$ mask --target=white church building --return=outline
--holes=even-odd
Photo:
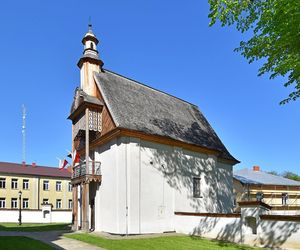
[[[104,69],[97,50],[98,41],[89,24],[89,29],[82,40],[84,51],[78,63],[80,70],[80,85],[76,90],[69,118],[72,122],[72,146],[80,153],[81,163],[73,168],[72,178],[73,192],[73,229],[92,230],[118,234],[138,234],[176,231],[174,219],[176,214],[211,213],[231,213],[233,208],[233,183],[232,168],[238,161],[230,154],[197,106],[178,98],[106,69]]]

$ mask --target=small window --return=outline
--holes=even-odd
[[[12,209],[16,209],[18,204],[17,199],[18,198],[12,198],[11,201],[11,207]]]
[[[27,198],[23,198],[23,209],[27,209],[29,206],[29,199]]]
[[[72,209],[72,200],[70,198],[68,201],[68,208],[71,209]]]
[[[282,193],[282,205],[288,205],[288,200],[289,198],[288,193]]]
[[[5,188],[6,186],[6,179],[4,178],[0,178],[0,188]]]
[[[256,195],[256,200],[262,202],[264,197],[264,194],[261,192],[257,192]]]
[[[61,199],[57,199],[56,202],[56,209],[61,209]]]
[[[56,184],[56,191],[61,191],[61,181],[57,181]]]
[[[49,189],[49,181],[48,180],[44,180],[43,183],[43,190],[48,191]]]
[[[5,208],[5,198],[0,198],[0,208]]]
[[[94,48],[93,42],[89,43],[91,44],[91,49],[95,49]]]
[[[17,189],[18,187],[18,179],[12,179],[11,184],[11,188],[13,189]]]
[[[70,181],[68,184],[68,191],[71,192],[72,192],[72,185]]]
[[[257,234],[257,227],[256,218],[254,217],[248,216],[246,217],[245,218],[245,222],[247,223],[245,223],[248,228],[251,229],[252,233],[253,234]]]
[[[201,198],[200,184],[201,178],[199,177],[193,177],[193,197],[196,198]]]
[[[29,180],[28,179],[24,179],[23,182],[23,189],[26,189],[24,190],[29,189]]]
[[[43,204],[49,204],[49,199],[45,198],[43,200]]]

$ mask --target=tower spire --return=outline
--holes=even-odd
[[[92,62],[90,63],[97,64],[101,69],[104,63],[100,60],[99,55],[99,53],[97,49],[97,44],[98,46],[99,41],[93,32],[92,27],[92,25],[89,19],[88,29],[88,31],[85,35],[82,40],[82,43],[84,46],[83,56],[80,59],[77,65],[78,65],[79,68],[81,68],[83,63],[87,61]]]
[[[81,89],[83,89],[86,93],[90,95],[95,96],[95,91],[94,72],[98,72],[98,73],[103,70],[102,69],[104,63],[103,62],[99,57],[99,53],[97,49],[97,44],[98,46],[99,41],[93,32],[92,27],[92,25],[89,19],[88,30],[87,32],[84,36],[82,40],[82,44],[84,45],[84,49],[83,54],[79,60],[77,65],[80,69],[81,79]]]

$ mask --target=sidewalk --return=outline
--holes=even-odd
[[[35,239],[41,241],[50,245],[56,249],[63,250],[61,249],[72,250],[81,250],[85,249],[92,250],[102,250],[104,249],[96,246],[95,246],[79,241],[72,239],[67,238],[62,236],[65,233],[67,233],[67,231],[56,231],[34,232],[26,232],[4,231],[0,231],[0,236],[24,236]]]

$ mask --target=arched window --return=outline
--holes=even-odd
[[[94,49],[94,46],[92,41],[91,44],[91,49]]]

